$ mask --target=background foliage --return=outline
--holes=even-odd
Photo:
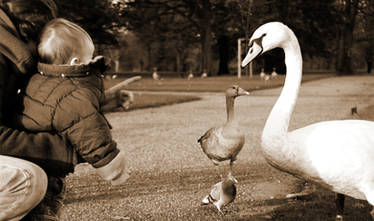
[[[373,56],[374,34],[373,28],[374,20],[374,0],[319,0],[315,1],[289,0],[179,0],[172,1],[164,0],[56,0],[60,11],[60,16],[76,21],[88,30],[98,44],[110,48],[125,70],[152,71],[154,67],[164,71],[177,71],[182,77],[186,72],[199,73],[206,72],[211,75],[235,72],[235,67],[237,48],[237,38],[247,39],[258,26],[269,21],[280,21],[291,27],[299,38],[305,58],[322,60],[339,73],[344,74],[353,73],[355,67],[364,67],[368,65]],[[281,65],[273,60],[282,55],[282,51],[275,51],[263,56],[262,64],[269,67],[276,66],[282,72]],[[121,50],[113,52],[113,48]]]

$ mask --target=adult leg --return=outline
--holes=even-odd
[[[0,155],[0,220],[19,220],[23,217],[36,206],[38,205],[45,195],[48,183],[46,174],[40,167],[33,163],[28,161],[13,157]]]
[[[22,221],[58,221],[60,218],[60,214],[65,194],[65,183],[63,178],[58,177],[48,176],[48,187],[45,196],[41,202],[22,219]]]

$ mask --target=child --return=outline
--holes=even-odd
[[[80,26],[61,18],[50,21],[42,30],[38,50],[40,61],[38,65],[38,74],[33,75],[26,88],[23,102],[24,106],[23,112],[17,118],[17,122],[26,130],[34,132],[45,131],[54,132],[66,138],[77,153],[81,161],[88,162],[102,178],[109,181],[114,185],[124,183],[129,177],[125,161],[125,155],[117,147],[111,136],[110,127],[101,110],[101,106],[104,101],[104,89],[101,75],[105,68],[105,62],[103,57],[97,57],[92,60],[94,49],[94,45],[90,36]]]

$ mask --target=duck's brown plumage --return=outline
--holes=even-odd
[[[245,140],[244,136],[239,130],[237,123],[234,118],[234,99],[241,95],[248,95],[249,93],[238,86],[234,86],[226,90],[226,97],[227,119],[226,123],[220,126],[211,128],[207,131],[198,140],[201,146],[202,150],[207,156],[210,159],[216,164],[223,161],[230,160],[231,163],[236,160],[236,156],[241,150],[244,144]]]
[[[203,151],[207,156],[210,159],[216,164],[222,161],[228,160],[235,161],[237,155],[243,147],[245,140],[244,135],[240,134],[235,128],[232,129],[239,133],[235,134],[226,129],[224,124],[222,126],[209,129],[203,136],[199,138],[198,142],[199,142]]]

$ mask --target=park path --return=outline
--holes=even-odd
[[[89,166],[85,164],[78,166],[75,173],[68,177],[67,182],[69,191],[62,216],[64,220],[200,220],[221,219],[212,207],[201,207],[199,202],[213,184],[219,181],[219,174],[225,171],[225,167],[215,168],[201,151],[196,140],[209,128],[225,121],[225,99],[223,93],[202,93],[202,100],[168,106],[107,114],[108,119],[114,128],[112,133],[120,148],[127,152],[129,164],[133,173],[127,184],[119,187],[112,187],[97,177]],[[242,128],[246,133],[246,142],[233,170],[239,181],[238,199],[229,206],[231,220],[248,219],[259,214],[266,218],[268,212],[274,210],[278,205],[265,205],[261,200],[282,198],[288,193],[299,190],[300,182],[291,176],[278,172],[267,165],[262,156],[259,147],[262,130],[267,117],[279,94],[281,88],[253,91],[250,96],[240,97],[236,100],[236,113]],[[357,107],[359,113],[367,107],[374,104],[374,76],[355,76],[353,77],[337,77],[308,82],[302,85],[298,101],[290,125],[291,130],[318,121],[350,118],[351,107]]]

